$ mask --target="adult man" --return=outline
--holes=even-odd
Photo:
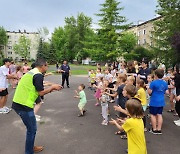
[[[149,61],[145,60],[141,62],[143,63],[140,65],[143,67],[139,70],[138,75],[139,78],[143,79],[146,84],[147,84],[147,77],[150,73],[151,75],[151,71],[148,67],[148,62]]]
[[[68,65],[66,60],[64,60],[64,61],[60,68],[60,72],[62,73],[62,86],[64,89],[64,84],[66,79],[66,81],[67,87],[70,88],[69,85],[69,81],[70,69],[69,65]]]
[[[35,137],[37,128],[36,123],[36,121],[33,109],[34,107],[34,103],[38,96],[38,95],[42,96],[51,92],[55,90],[60,90],[62,86],[55,84],[50,87],[46,89],[44,89],[43,82],[44,77],[43,74],[47,71],[48,67],[47,62],[42,59],[38,59],[35,64],[35,68],[28,72],[23,76],[18,84],[17,88],[14,95],[12,107],[15,111],[21,118],[23,122],[27,129],[26,137],[25,154],[32,154],[35,152],[39,152],[43,150],[43,146],[34,146]]]
[[[9,71],[9,66],[11,65],[10,61],[11,62],[9,59],[5,58],[3,61],[3,63],[4,65],[0,67],[0,113],[5,114],[9,113],[10,109],[9,108],[5,106],[7,101],[8,95],[8,79],[17,79],[17,77],[16,76],[11,74],[10,76]]]

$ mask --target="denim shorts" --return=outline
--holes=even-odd
[[[150,106],[149,109],[150,114],[154,115],[161,114],[162,114],[163,110],[163,107],[156,107]]]

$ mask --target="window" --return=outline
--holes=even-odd
[[[11,44],[13,42],[9,41],[8,40],[8,44]]]
[[[140,45],[140,40],[138,40],[138,45]]]
[[[140,36],[141,32],[140,30],[138,33],[138,36]]]
[[[143,32],[144,36],[146,34],[146,30],[144,28]]]
[[[13,53],[12,52],[8,52],[9,55]]]
[[[143,44],[146,44],[146,39],[144,39],[143,42]]]
[[[8,49],[12,49],[12,46],[8,46]]]

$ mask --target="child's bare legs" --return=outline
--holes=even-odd
[[[6,100],[6,96],[1,96],[0,99],[0,108],[3,108],[5,104]]]
[[[157,130],[161,130],[163,122],[163,119],[161,114],[158,114],[157,117],[157,123],[158,123],[156,131]]]
[[[151,113],[151,122],[153,130],[153,131],[157,130],[157,119],[156,115],[152,115]]]
[[[175,98],[174,94],[171,93],[170,96],[170,103],[171,111],[174,111],[175,110],[175,106],[174,99]]]
[[[96,104],[94,105],[99,106],[100,105],[100,101],[97,97],[96,100]]]

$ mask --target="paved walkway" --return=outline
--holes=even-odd
[[[100,113],[100,107],[95,107],[94,104],[95,102],[92,91],[86,90],[87,97],[88,101],[87,107],[88,111],[86,117],[77,118],[78,110],[77,106],[78,100],[73,98],[74,94],[74,91],[80,83],[87,83],[87,79],[84,77],[76,77],[72,76],[70,80],[71,84],[70,83],[71,88],[69,89],[66,88],[59,92],[52,93],[45,96],[45,103],[42,107],[38,114],[42,116],[42,122],[38,123],[38,130],[36,138],[36,145],[44,145],[45,149],[41,154],[125,154],[125,150],[127,147],[127,141],[119,138],[119,136],[114,135],[116,128],[110,125],[108,126],[103,126],[100,124],[102,120]],[[24,149],[25,137],[25,128],[20,119],[13,110],[12,112],[7,115],[0,115],[0,154],[23,154]],[[172,121],[176,118],[170,113],[164,112],[164,116],[163,135],[157,136],[151,134],[147,132],[146,137],[148,150],[148,154],[180,154],[180,149],[179,145],[180,141],[180,127],[176,127]],[[53,82],[60,82],[60,76],[50,76],[46,79]],[[7,105],[10,106],[11,104],[11,100],[13,95],[13,91],[11,90]],[[112,117],[116,117],[115,116],[112,112]],[[112,103],[111,108],[112,110]]]

